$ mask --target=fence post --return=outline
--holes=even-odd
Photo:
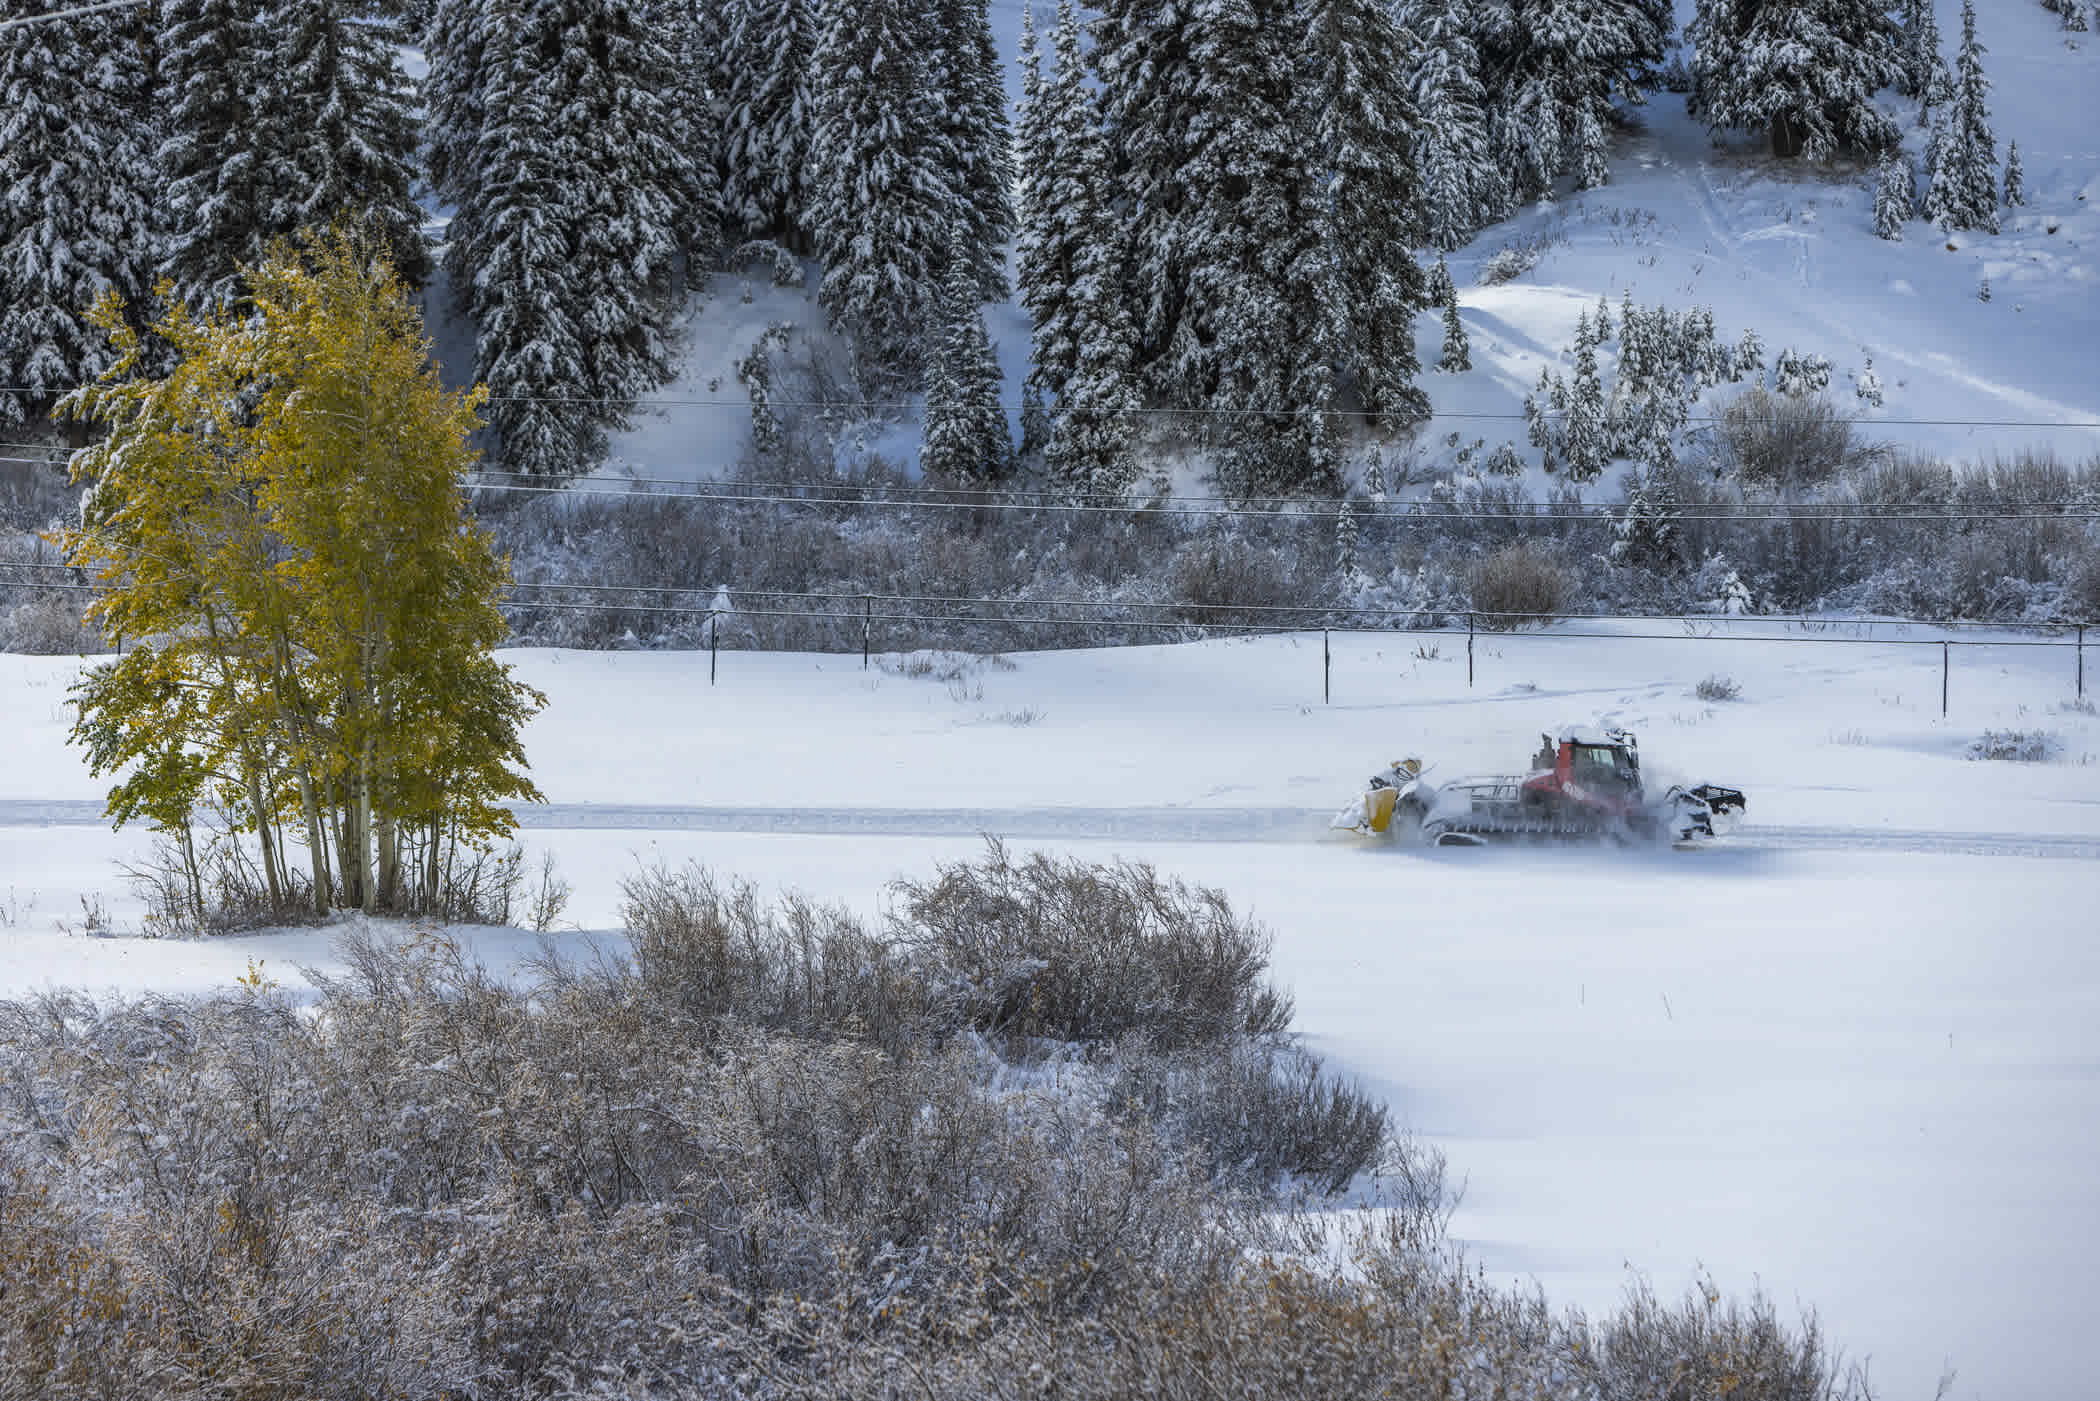
[[[1323,628],[1323,704],[1331,704],[1331,652],[1329,643],[1330,631]]]
[[[2077,697],[2082,700],[2085,693],[2083,657],[2083,644],[2086,627],[2082,624],[2077,630]]]
[[[718,631],[719,620],[717,614],[711,610],[709,614],[710,632],[710,686],[714,685],[716,681]]]
[[[1942,714],[1945,719],[1948,713],[1948,683],[1949,661],[1949,643],[1943,639]]]
[[[870,642],[872,603],[872,595],[864,595],[863,656],[863,666],[864,670],[868,669],[870,656]]]
[[[1474,685],[1474,649],[1475,615],[1470,609],[1467,614],[1468,626],[1467,653],[1468,669],[1468,686],[1470,690]]]

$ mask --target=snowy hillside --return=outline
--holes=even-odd
[[[1437,414],[1420,439],[1427,460],[1449,459],[1444,436],[1524,443],[1522,403],[1544,367],[1565,372],[1577,316],[1599,301],[1711,308],[1724,341],[1753,328],[1770,354],[1787,347],[1831,360],[1833,397],[1865,418],[1870,436],[1964,459],[2050,449],[2075,460],[2100,450],[2100,395],[2089,365],[2100,349],[2100,142],[2093,134],[2100,80],[2100,35],[2068,36],[2040,5],[2012,0],[1987,7],[1979,20],[1999,152],[2016,139],[2026,173],[2027,207],[2007,211],[2001,235],[1958,233],[1946,240],[1917,220],[1898,244],[1874,236],[1872,166],[1774,160],[1755,137],[1714,137],[1685,114],[1683,96],[1658,91],[1638,114],[1644,130],[1614,134],[1609,184],[1529,208],[1450,256],[1475,364],[1467,375],[1422,375]],[[775,293],[740,301],[746,278],[720,278],[689,310],[687,363],[632,434],[616,438],[607,470],[688,479],[726,472],[750,443],[748,404],[729,367],[770,319],[820,322],[813,298]],[[987,316],[1016,418],[1028,347],[1026,315],[1012,302]],[[1481,264],[1510,245],[1539,245],[1537,265],[1506,284],[1479,285]],[[914,410],[861,445],[910,464],[917,440]],[[1018,56],[1022,6],[997,0],[990,12],[1002,53]],[[1884,94],[1913,155],[1923,148],[1915,103]],[[1885,390],[1883,406],[1871,409],[1854,398],[1851,379],[1871,362]],[[1423,315],[1417,344],[1425,368],[1437,359],[1437,319]],[[1959,29],[1959,4],[1937,0],[1949,56]],[[1009,93],[1019,94],[1018,66],[1009,65]],[[1679,0],[1680,30],[1693,8]]]
[[[1924,632],[1745,623],[1737,640],[1483,636],[1467,688],[1464,637],[1336,637],[1326,706],[1320,637],[930,660],[725,652],[713,687],[704,654],[540,652],[507,654],[551,702],[524,740],[551,807],[526,812],[528,852],[552,851],[578,890],[569,917],[610,938],[621,879],[643,863],[688,861],[874,911],[888,881],[973,852],[983,831],[1087,857],[1133,857],[1221,889],[1277,933],[1276,963],[1314,1048],[1389,1100],[1404,1123],[1444,1149],[1467,1192],[1455,1228],[1492,1276],[1541,1281],[1556,1304],[1608,1308],[1635,1267],[1672,1297],[1702,1263],[1728,1291],[1761,1281],[1783,1308],[1809,1304],[1887,1397],[1929,1398],[1944,1363],[1962,1374],[1951,1395],[2074,1401],[2089,1390],[2080,1323],[2100,1284],[2100,1220],[2092,1193],[2100,966],[2083,914],[2100,894],[2100,721],[2073,705],[2075,653],[1958,633],[1940,718],[1941,651]],[[0,657],[0,722],[16,740],[0,782],[0,995],[55,984],[222,988],[259,958],[274,977],[332,961],[325,930],[173,944],[132,938],[141,912],[114,872],[150,844],[103,828],[95,783],[64,743],[73,660]],[[1635,726],[1652,771],[1740,783],[1751,817],[1731,846],[1698,852],[1414,852],[1329,834],[1325,822],[1376,766],[1417,753],[1447,776],[1519,765],[1543,730],[1573,720]],[[2046,732],[2047,762],[1977,762],[1966,756],[1985,731]],[[504,968],[536,945],[529,934],[476,935],[485,958]],[[1718,672],[1741,684],[1739,701],[1701,702],[1695,683]]]

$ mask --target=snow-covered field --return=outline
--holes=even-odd
[[[1467,689],[1464,635],[1333,638],[1333,705],[1323,705],[1319,635],[966,662],[915,677],[841,656],[724,653],[711,689],[704,655],[525,651],[507,655],[551,700],[526,742],[551,807],[526,814],[528,851],[552,850],[577,888],[566,945],[612,937],[620,878],[641,862],[689,860],[879,912],[885,882],[973,852],[983,831],[1092,858],[1133,857],[1222,889],[1276,932],[1276,964],[1313,1046],[1389,1098],[1404,1123],[1445,1149],[1467,1192],[1454,1228],[1492,1275],[1541,1281],[1557,1302],[1607,1308],[1634,1267],[1672,1293],[1702,1264],[1723,1285],[1811,1305],[1889,1397],[1929,1397],[1945,1362],[1961,1371],[1954,1396],[2080,1398],[2091,1390],[2079,1329],[2100,1289],[2100,1201],[2090,1189],[2100,1123],[2100,719],[2071,707],[2074,654],[1960,633],[1942,721],[1939,648],[1880,624],[1857,645],[1776,639],[1869,634],[1748,622],[1733,640],[1483,636]],[[147,942],[115,864],[145,852],[143,835],[107,833],[65,731],[64,693],[77,661],[0,656],[0,731],[13,737],[0,792],[0,995],[56,983],[133,988],[222,987],[258,958],[275,977],[331,960],[325,930],[195,943]],[[1446,775],[1522,764],[1543,728],[1602,719],[1638,728],[1650,768],[1741,783],[1752,819],[1730,846],[1695,853],[1402,851],[1327,833],[1324,822],[1374,766],[1419,753]],[[1988,728],[2050,731],[2056,757],[2038,764],[1969,761],[1965,747]],[[537,941],[506,931],[476,936],[484,958],[506,965]],[[1708,704],[1691,693],[1712,672],[1740,682],[1742,700]],[[116,936],[87,937],[83,899],[104,909]]]

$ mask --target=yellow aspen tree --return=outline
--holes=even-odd
[[[382,254],[340,232],[280,248],[246,276],[255,298],[241,321],[197,320],[177,308],[154,330],[176,350],[176,368],[162,380],[138,376],[138,344],[109,304],[101,313],[121,352],[115,370],[67,406],[109,430],[76,464],[92,484],[89,509],[66,545],[102,588],[93,616],[140,645],[82,682],[76,731],[98,773],[124,771],[110,813],[174,827],[206,796],[258,841],[273,902],[289,887],[277,833],[287,821],[300,831],[315,908],[428,909],[442,901],[440,852],[462,842],[482,849],[515,828],[507,803],[540,797],[525,775],[519,731],[545,700],[489,654],[507,632],[497,605],[509,568],[467,515],[459,482],[475,458],[467,444],[483,395],[442,389],[417,312]],[[180,730],[159,710],[133,704],[149,681],[196,696]]]

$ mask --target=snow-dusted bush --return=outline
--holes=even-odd
[[[1741,684],[1731,677],[1716,673],[1703,678],[1695,687],[1695,694],[1698,699],[1711,702],[1726,702],[1740,699],[1742,692]]]
[[[2048,759],[2059,746],[2058,738],[2051,732],[2035,729],[2025,730],[1986,730],[1983,735],[1968,746],[1967,755],[1970,759],[1984,761],[2040,762]]]
[[[1270,945],[1268,933],[1234,914],[1221,893],[1164,879],[1148,864],[1095,866],[1038,852],[1017,860],[995,841],[978,862],[943,864],[934,880],[896,886],[908,945],[953,974],[972,1025],[988,1034],[1015,1034],[1061,1041],[1104,1042],[1134,1037],[1164,1050],[1228,1046],[1243,1040],[1269,1041],[1286,1031],[1291,1015],[1291,1001],[1264,980]]]
[[[1563,571],[1553,559],[1534,545],[1522,542],[1506,546],[1475,561],[1468,575],[1468,592],[1471,608],[1482,615],[1479,626],[1490,629],[1506,629],[1551,622],[1567,610],[1568,581]]]
[[[1851,420],[1825,394],[1802,395],[1772,392],[1754,386],[1722,405],[1715,416],[1711,465],[1719,473],[1751,484],[1795,487],[1825,482],[1847,469],[1872,462],[1876,450],[1857,441]]]

